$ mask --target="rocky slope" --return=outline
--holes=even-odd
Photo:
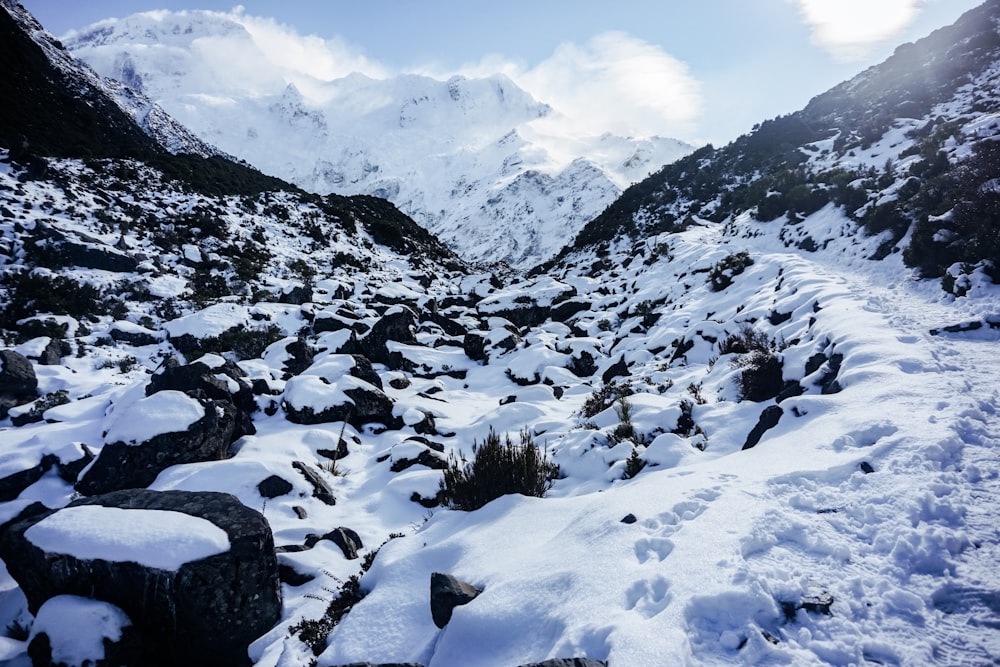
[[[203,139],[265,171],[317,193],[366,194],[387,198],[471,262],[505,262],[524,269],[551,257],[589,220],[617,198],[622,188],[693,148],[679,141],[657,137],[643,139],[612,136],[563,137],[538,124],[539,119],[553,120],[554,111],[500,75],[475,80],[457,76],[444,81],[411,74],[376,80],[358,73],[324,82],[283,68],[270,58],[238,16],[203,12],[156,12],[99,23],[68,36],[66,46],[100,72],[150,96]],[[253,68],[234,72],[229,53],[241,53],[241,62],[253,62]]]
[[[1000,498],[996,378],[1000,301],[991,258],[962,222],[964,209],[987,214],[995,174],[977,163],[995,144],[996,57],[984,55],[957,86],[938,86],[925,102],[942,136],[886,101],[882,134],[849,148],[826,134],[789,147],[770,140],[781,118],[727,147],[700,152],[701,180],[683,160],[630,190],[543,273],[510,278],[474,271],[383,199],[309,195],[225,160],[176,156],[134,131],[102,127],[114,151],[102,157],[90,142],[41,154],[5,147],[0,154],[0,326],[6,346],[0,353],[0,556],[6,566],[0,580],[0,659],[19,666],[57,655],[132,664],[171,664],[189,645],[163,632],[162,614],[175,610],[180,636],[211,636],[245,618],[258,634],[229,634],[183,655],[186,664],[339,665],[361,662],[504,667],[561,659],[548,665],[773,664],[988,664],[997,660],[997,509]],[[535,446],[538,497],[510,494],[471,510],[447,483],[495,434]],[[20,6],[1,0],[15,31],[0,38],[37,64],[23,103],[40,106],[67,85],[45,66]],[[980,198],[951,199],[955,212],[877,227],[868,212],[897,202],[902,217],[951,178]],[[930,239],[964,254],[933,279],[906,265],[922,223],[951,229]],[[958,63],[975,33],[986,44],[1000,11],[993,1],[935,40]],[[842,134],[853,135],[850,111],[860,79],[841,90]],[[836,191],[817,175],[862,167]],[[251,571],[260,600],[232,585]],[[50,136],[74,138],[72,124]]]

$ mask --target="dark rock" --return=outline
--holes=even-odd
[[[95,457],[89,448],[84,445],[80,444],[80,457],[72,461],[65,462],[59,461],[56,465],[57,473],[61,479],[71,484],[75,484],[80,474]]]
[[[468,604],[482,592],[470,584],[461,581],[449,574],[435,572],[431,574],[430,587],[430,604],[433,621],[437,627],[444,628],[450,620],[454,609],[458,606]]]
[[[471,359],[475,361],[484,361],[487,359],[486,348],[487,340],[485,336],[476,332],[468,332],[463,339],[463,349],[466,355]]]
[[[299,336],[294,342],[290,343],[286,346],[286,350],[291,357],[284,363],[284,371],[289,377],[298,375],[308,368],[313,362],[315,354],[314,350],[306,341],[304,336]]]
[[[37,377],[30,361],[20,353],[10,349],[0,351],[0,419],[5,418],[10,408],[19,405],[29,402],[37,397]]]
[[[296,305],[300,305],[311,302],[313,298],[312,288],[304,285],[297,285],[289,289],[285,289],[280,298],[280,302]]]
[[[623,356],[618,361],[606,369],[602,375],[602,381],[604,384],[608,384],[617,377],[627,376],[629,373],[628,366],[624,360]]]
[[[135,346],[141,346],[158,344],[159,340],[153,333],[149,333],[142,331],[126,331],[121,329],[116,326],[112,326],[109,333],[110,337],[116,341],[128,343]]]
[[[436,453],[430,449],[423,449],[416,458],[404,458],[396,460],[392,463],[391,468],[392,472],[400,472],[409,468],[415,465],[421,465],[431,469],[440,470],[445,470],[448,466],[447,459],[441,455]]]
[[[395,370],[406,369],[406,361],[397,353],[391,353],[388,348],[387,343],[391,341],[407,344],[413,344],[417,342],[413,332],[417,326],[416,317],[410,309],[403,306],[396,306],[375,323],[365,337],[360,340],[359,344],[366,357],[373,362],[381,363]]]
[[[98,240],[80,235],[80,239],[71,239],[69,235],[41,223],[36,223],[34,245],[44,244],[46,253],[55,264],[123,273],[135,272],[139,266],[136,259],[109,246],[105,245]]]
[[[440,492],[434,496],[429,498],[421,496],[418,492],[414,491],[410,497],[410,501],[417,503],[426,508],[433,508],[441,506],[444,503],[443,492]]]
[[[792,315],[792,312],[783,313],[778,311],[771,311],[767,317],[769,323],[774,326],[777,326],[791,319]]]
[[[505,397],[498,400],[500,406],[507,405],[516,402],[517,398],[517,395],[509,395]]]
[[[765,432],[777,425],[783,413],[783,409],[776,405],[772,405],[765,408],[762,412],[757,423],[748,435],[744,444],[741,450],[746,450],[752,448],[759,443]]]
[[[349,453],[347,442],[342,437],[338,439],[338,444],[335,450],[320,448],[316,450],[316,454],[332,461],[336,461],[347,457]]]
[[[308,425],[341,421],[345,421],[358,428],[367,423],[376,422],[395,427],[399,421],[392,414],[393,402],[385,393],[373,386],[368,387],[353,387],[342,392],[352,401],[317,411],[308,406],[297,408],[285,401],[281,402],[288,420],[295,423]]]
[[[182,432],[160,434],[143,443],[135,445],[119,442],[106,444],[92,465],[75,486],[76,490],[86,495],[95,495],[119,490],[144,488],[153,482],[160,472],[173,465],[225,459],[228,454],[236,419],[236,411],[231,402],[202,399],[201,403],[205,409],[205,416]]]
[[[874,472],[874,468],[870,463],[866,461],[862,461],[859,465],[861,471],[866,474],[870,474]]]
[[[637,522],[637,518],[634,514],[630,513],[621,519],[621,523],[628,524],[633,524]]]
[[[776,402],[780,403],[786,399],[802,395],[805,391],[805,388],[800,385],[797,381],[786,381],[783,386],[783,387],[776,397]]]
[[[296,504],[292,508],[297,517],[301,520],[308,518],[308,514],[305,508]]]
[[[328,505],[335,505],[336,501],[333,491],[326,482],[316,470],[301,461],[294,461],[292,464],[293,468],[300,472],[313,487],[313,496]]]
[[[832,615],[831,607],[834,601],[833,595],[825,592],[818,595],[808,596],[803,597],[799,606],[808,612],[826,615]]]
[[[0,556],[26,596],[29,609],[34,615],[45,601],[60,594],[97,598],[121,608],[132,621],[142,640],[143,660],[137,664],[152,667],[184,665],[238,666],[248,664],[247,645],[270,629],[281,617],[280,585],[272,535],[265,518],[229,494],[202,492],[130,490],[74,501],[68,507],[95,505],[132,510],[161,510],[179,512],[206,519],[226,532],[231,546],[227,552],[183,564],[175,571],[148,567],[134,562],[78,558],[68,554],[44,552],[25,537],[26,530],[56,512],[35,504],[5,526],[0,533]],[[142,512],[136,512],[135,520],[143,520]]]
[[[180,391],[194,398],[207,398],[228,402],[232,405],[234,413],[234,427],[231,437],[231,443],[245,435],[254,435],[256,431],[251,415],[257,408],[252,386],[246,381],[246,373],[235,363],[229,360],[219,367],[213,368],[199,361],[182,366],[176,357],[170,357],[164,362],[162,370],[151,377],[146,389],[147,397],[162,390],[171,390]],[[230,380],[238,387],[235,392],[230,391]]]
[[[260,482],[257,486],[258,491],[263,498],[275,498],[286,494],[292,491],[293,487],[291,483],[277,475],[272,475]]]
[[[68,341],[52,338],[45,347],[38,359],[39,364],[44,365],[59,365],[63,357],[68,356],[72,354],[72,348]]]
[[[16,499],[23,491],[36,482],[58,462],[58,458],[52,454],[46,454],[38,464],[30,468],[0,478],[0,502],[6,502]]]
[[[436,324],[449,336],[458,337],[462,337],[466,335],[467,329],[457,322],[445,316],[435,312],[436,313],[430,313],[425,316],[427,320]]]
[[[381,378],[375,370],[370,360],[364,356],[355,354],[352,357],[354,361],[354,365],[349,372],[352,376],[365,381],[381,390],[384,388]]]
[[[597,364],[593,355],[588,350],[580,350],[577,354],[573,355],[567,367],[572,373],[578,377],[584,378],[593,376],[597,369]]]
[[[389,383],[390,387],[397,390],[402,390],[407,388],[411,385],[411,381],[405,377],[398,377],[390,380]]]
[[[421,663],[380,663],[358,662],[342,665],[338,665],[333,667],[424,667]]]
[[[358,551],[364,547],[362,540],[354,530],[343,527],[339,527],[321,537],[335,543],[342,551],[345,557],[349,560],[353,560],[359,557]]]
[[[820,379],[818,383],[821,388],[821,393],[825,395],[835,394],[840,392],[842,388],[837,379],[843,360],[843,354],[835,353],[829,357],[829,371]]]
[[[552,320],[564,323],[572,317],[580,312],[590,310],[592,306],[591,302],[581,299],[573,298],[562,302],[551,309],[549,316]]]
[[[282,563],[278,567],[278,575],[281,582],[290,586],[295,587],[303,585],[315,579],[315,575],[305,574],[299,572],[289,565]]]

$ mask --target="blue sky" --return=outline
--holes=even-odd
[[[695,143],[728,141],[761,120],[801,108],[812,97],[890,55],[897,44],[914,40],[952,21],[980,0],[614,0],[508,0],[502,3],[461,0],[375,0],[371,1],[321,0],[270,2],[243,0],[241,16],[254,18],[260,34],[278,38],[318,36],[345,66],[377,76],[412,71],[444,77],[454,73],[473,75],[502,70],[540,99],[588,119],[595,131],[603,127],[620,133],[673,135]],[[205,9],[230,13],[236,3],[216,0],[22,0],[46,28],[58,36],[102,19],[156,9]]]

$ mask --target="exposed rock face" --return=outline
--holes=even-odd
[[[455,607],[467,604],[477,597],[481,591],[470,584],[463,582],[451,575],[436,572],[431,574],[430,589],[430,602],[433,621],[440,628],[444,628],[450,620]]]
[[[608,663],[602,660],[595,660],[584,658],[570,658],[566,659],[552,659],[539,662],[522,665],[519,667],[607,667]]]
[[[128,663],[137,666],[214,665],[238,667],[247,664],[247,645],[269,629],[280,619],[281,605],[277,563],[270,529],[263,516],[227,494],[207,492],[128,490],[75,501],[67,507],[98,505],[111,508],[177,512],[204,519],[224,531],[230,543],[229,551],[184,563],[175,570],[160,569],[130,561],[118,561],[45,552],[24,536],[26,531],[57,512],[36,504],[28,508],[0,532],[0,555],[27,598],[29,610],[36,614],[46,601],[58,595],[75,595],[105,601],[123,610],[141,637],[142,662]],[[143,512],[136,512],[139,521]]]
[[[29,402],[37,397],[37,390],[38,382],[31,362],[21,354],[13,350],[0,350],[0,419],[5,418],[10,408]]]
[[[200,402],[205,409],[205,415],[182,432],[160,434],[141,444],[133,445],[122,442],[113,442],[104,446],[93,465],[87,470],[74,488],[85,495],[94,495],[124,489],[134,489],[145,488],[154,481],[160,472],[173,465],[223,459],[227,457],[236,421],[236,409],[230,401],[204,400]]]

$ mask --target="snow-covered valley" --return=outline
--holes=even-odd
[[[240,22],[240,15],[205,12],[149,12],[84,28],[66,38],[66,46],[103,76],[111,77],[143,92],[202,139],[266,172],[318,193],[367,194],[387,198],[471,262],[505,262],[523,270],[549,259],[585,224],[619,196],[623,188],[694,148],[682,141],[660,137],[580,136],[564,129],[559,112],[531,96],[502,74],[481,78],[452,77],[442,81],[414,73],[379,79],[356,73],[326,81],[290,69],[256,42],[253,27]]]
[[[0,142],[0,609],[0,664],[252,665],[259,667],[370,665],[581,667],[663,665],[989,665],[1000,661],[999,358],[1000,300],[996,266],[994,148],[1000,132],[1000,2],[927,48],[926,62],[969,67],[897,114],[889,96],[865,98],[858,126],[849,95],[867,96],[884,75],[905,87],[896,59],[843,85],[827,131],[799,130],[797,115],[776,119],[724,149],[702,149],[628,190],[550,263],[527,274],[492,273],[466,263],[383,199],[306,194],[216,157],[201,162],[120,139],[46,156],[31,152],[78,111],[69,104],[41,131],[21,120]],[[541,456],[536,495],[507,494],[465,510],[451,480],[483,453],[494,432]],[[17,4],[0,0],[3,43],[59,61],[55,74],[1,80],[26,101],[65,77],[87,106],[105,88],[79,70]]]

